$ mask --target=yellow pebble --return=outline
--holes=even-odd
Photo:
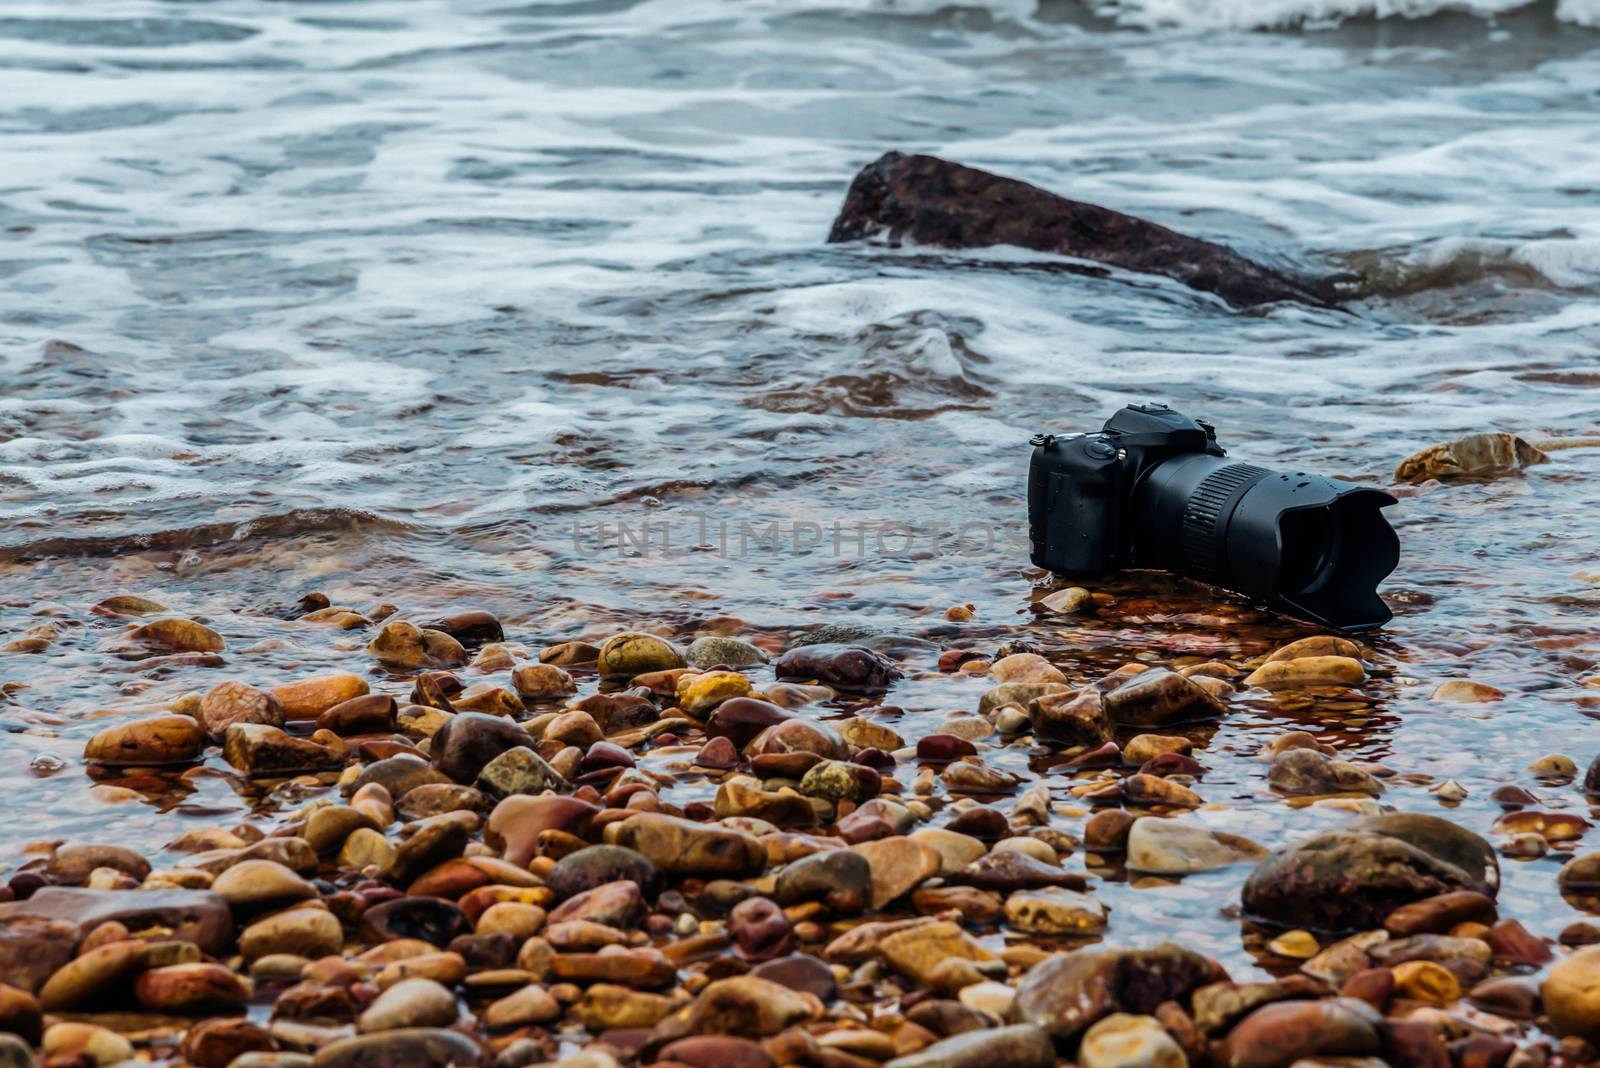
[[[1279,956],[1296,959],[1308,959],[1316,955],[1321,948],[1317,941],[1309,932],[1302,930],[1292,930],[1271,941],[1268,947],[1272,952]]]
[[[1439,964],[1429,961],[1407,961],[1393,967],[1396,993],[1404,997],[1436,1004],[1447,1004],[1457,1001],[1461,995],[1461,988],[1454,974]]]

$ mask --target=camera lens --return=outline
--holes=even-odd
[[[1285,514],[1280,523],[1281,549],[1278,584],[1286,591],[1299,592],[1311,587],[1331,571],[1337,550],[1337,530],[1328,509],[1310,509]]]
[[[1396,501],[1385,492],[1319,476],[1282,474],[1204,453],[1188,453],[1164,460],[1151,468],[1134,490],[1131,559],[1133,567],[1173,570],[1250,596],[1277,610],[1341,630],[1360,631],[1383,625],[1392,615],[1375,590],[1398,562],[1398,539],[1380,511]]]

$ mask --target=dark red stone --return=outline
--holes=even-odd
[[[709,715],[705,724],[706,733],[711,737],[726,736],[741,750],[765,729],[777,723],[793,718],[793,714],[775,704],[755,698],[739,697],[722,702]]]
[[[937,733],[926,736],[918,741],[916,748],[916,755],[919,760],[937,763],[947,763],[964,756],[976,754],[977,750],[972,742],[954,735],[943,733]]]
[[[795,939],[791,924],[779,906],[769,898],[758,896],[739,902],[731,911],[728,918],[728,928],[736,942],[739,954],[746,959],[760,961],[783,955],[794,949]]]
[[[1071,200],[1026,183],[934,157],[890,152],[860,170],[829,233],[829,242],[855,241],[882,235],[895,245],[903,241],[939,248],[973,248],[1008,245],[1098,262],[1129,270],[1168,276],[1242,307],[1285,300],[1320,307],[1331,307],[1329,299],[1307,283],[1249,259],[1225,247],[1177,233],[1155,223],[1098,206]]]
[[[728,736],[713,737],[699,752],[693,761],[696,765],[716,770],[727,770],[736,767],[739,761],[739,750]]]
[[[1138,774],[1162,777],[1178,774],[1198,777],[1204,774],[1205,769],[1199,762],[1186,755],[1174,752],[1166,752],[1158,755],[1145,762],[1138,770]]]
[[[1517,919],[1503,919],[1493,924],[1485,938],[1493,951],[1494,960],[1499,963],[1542,965],[1553,959],[1553,952],[1543,941],[1528,931]]]
[[[968,835],[986,842],[997,841],[1009,833],[1009,826],[1004,815],[995,809],[982,806],[969,809],[953,818],[946,826],[949,831]]]
[[[591,745],[580,762],[580,768],[584,771],[615,768],[630,768],[635,766],[635,759],[629,751],[613,743],[601,740]]]

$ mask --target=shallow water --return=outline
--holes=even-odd
[[[359,637],[284,621],[285,609],[313,588],[360,609],[389,600],[419,618],[454,605],[493,609],[528,646],[643,623],[682,635],[725,628],[776,643],[805,626],[843,620],[956,646],[1025,637],[1085,679],[1126,660],[1254,655],[1307,631],[1286,621],[1217,622],[1210,592],[1145,575],[1097,586],[1119,600],[1094,621],[1037,622],[1026,606],[1041,581],[1017,546],[1029,433],[1095,426],[1119,404],[1154,396],[1213,420],[1236,457],[1386,484],[1399,458],[1460,431],[1509,430],[1537,438],[1594,433],[1600,317],[1599,36],[1593,4],[1234,4],[1218,0],[1029,3],[435,2],[119,2],[75,18],[48,4],[0,4],[0,633],[55,621],[60,635],[42,655],[0,654],[4,860],[30,839],[89,835],[158,848],[186,819],[233,822],[250,811],[222,775],[191,775],[189,796],[91,791],[79,756],[95,728],[231,676],[268,684],[330,666],[368,668]],[[1306,724],[1397,772],[1385,803],[1437,812],[1422,777],[1457,779],[1471,794],[1453,815],[1487,834],[1495,784],[1519,781],[1569,809],[1584,804],[1570,785],[1539,786],[1524,767],[1547,751],[1589,760],[1600,564],[1594,561],[1600,449],[1575,449],[1515,479],[1426,489],[1393,509],[1404,557],[1386,589],[1399,615],[1375,644],[1380,671],[1358,701],[1291,710],[1255,695],[1205,738],[1207,818],[1271,845],[1346,817],[1273,799],[1249,753],[1274,732]],[[822,241],[854,170],[889,148],[933,152],[1159,221],[1309,274],[1345,274],[1353,314],[1282,307],[1242,314],[1166,279],[1082,272],[1036,254],[827,246]],[[1231,869],[1154,890],[1102,885],[1121,942],[1174,934],[1243,964],[1238,922],[1220,915],[1244,875]],[[139,593],[211,622],[228,637],[227,668],[146,668],[108,655],[121,626],[87,610],[110,593]],[[981,682],[914,676],[890,694],[908,739],[978,700]],[[1544,935],[1578,915],[1554,896],[1554,860],[1507,865],[1511,913]],[[1426,699],[1450,677],[1506,689],[1505,702],[1461,710]],[[931,674],[932,647],[906,646],[908,667]],[[943,609],[970,601],[973,623],[946,623]]]

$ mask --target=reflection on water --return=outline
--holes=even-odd
[[[300,796],[242,797],[219,762],[179,777],[87,779],[81,744],[99,726],[232,676],[265,684],[334,667],[369,670],[360,637],[289,619],[308,589],[361,609],[387,600],[418,616],[465,604],[495,610],[527,646],[645,623],[681,635],[730,630],[778,644],[803,627],[840,620],[915,638],[885,721],[911,740],[978,700],[982,681],[936,674],[931,648],[1027,639],[1084,679],[1128,661],[1250,657],[1305,631],[1161,577],[1126,576],[1096,588],[1114,598],[1095,619],[1052,623],[1027,608],[1038,576],[1012,544],[1030,432],[1093,425],[1126,400],[1155,396],[1210,418],[1240,458],[1384,483],[1398,458],[1457,431],[1591,434],[1600,418],[1590,366],[1600,333],[1596,34],[1571,3],[1254,34],[1228,29],[1227,5],[768,3],[216,3],[201,11],[149,1],[100,20],[21,3],[0,20],[0,280],[0,634],[49,634],[43,652],[0,654],[5,858],[30,839],[84,834],[159,847],[188,817],[226,823]],[[1495,784],[1517,781],[1561,807],[1582,804],[1570,787],[1539,785],[1522,769],[1551,750],[1585,761],[1595,659],[1597,450],[1575,450],[1510,481],[1423,489],[1393,510],[1405,551],[1389,589],[1398,619],[1375,643],[1379,672],[1358,694],[1240,699],[1225,722],[1200,732],[1209,820],[1272,845],[1345,816],[1271,799],[1252,755],[1265,736],[1300,727],[1395,770],[1386,802],[1435,811],[1428,784],[1452,777],[1470,791],[1455,815],[1487,833]],[[1000,250],[969,254],[822,244],[853,170],[890,147],[937,152],[1227,242],[1262,260],[1347,275],[1354,316],[1292,307],[1239,314],[1182,286]],[[123,661],[110,653],[124,623],[89,611],[110,593],[144,594],[225,634],[225,667]],[[1159,888],[1103,887],[1117,913],[1166,916],[1232,963],[1242,959],[1236,921],[1218,915],[1243,875],[1225,870]],[[1551,861],[1508,865],[1508,892],[1558,930]],[[1508,699],[1466,709],[1427,700],[1447,677],[1492,682]],[[1071,778],[1043,753],[1008,751],[997,760],[1068,791]],[[944,608],[971,602],[973,622],[949,623]],[[670,547],[621,533],[669,529]]]

